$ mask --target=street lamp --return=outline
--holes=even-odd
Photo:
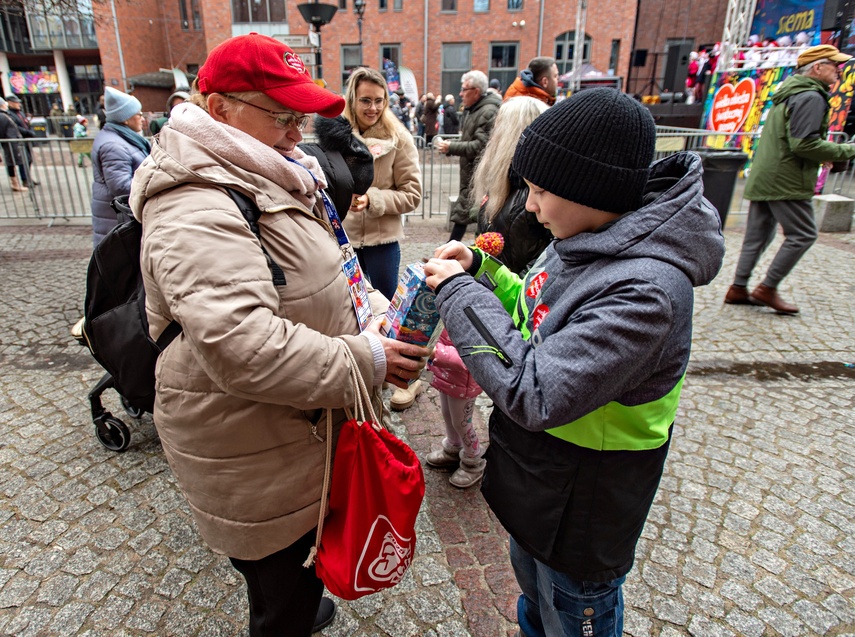
[[[320,30],[322,26],[328,24],[334,16],[338,8],[336,5],[320,3],[321,2],[310,2],[297,5],[297,7],[305,21],[309,24],[317,35],[317,52],[316,56],[317,66],[317,75],[318,79],[322,79],[322,61],[321,38]]]
[[[359,38],[360,58],[359,66],[363,66],[363,43],[362,30],[363,18],[366,6],[365,0],[354,0],[353,4],[354,10],[357,15],[357,21]]]

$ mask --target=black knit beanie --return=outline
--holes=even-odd
[[[649,166],[653,158],[656,133],[654,120],[648,110],[635,100],[618,90],[607,88],[581,90],[550,108],[534,120],[524,131],[515,150],[512,167],[528,181],[551,193],[576,203],[612,213],[624,213],[641,207],[643,194],[649,175]]]

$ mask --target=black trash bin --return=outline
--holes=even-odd
[[[733,150],[702,149],[696,152],[701,156],[704,170],[703,177],[704,195],[717,210],[721,220],[722,228],[724,228],[733,195],[738,174],[748,160],[748,156],[745,152]]]
[[[65,118],[60,120],[54,120],[59,122],[60,133],[62,137],[69,138],[73,138],[73,128],[76,120],[74,119]]]
[[[31,126],[37,138],[47,138],[48,134],[48,123],[46,118],[42,117],[33,117],[30,121]]]

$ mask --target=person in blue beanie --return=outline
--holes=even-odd
[[[115,197],[129,194],[133,175],[137,168],[150,153],[150,144],[142,134],[144,119],[141,110],[141,104],[137,98],[107,86],[105,90],[105,109],[106,123],[94,140],[91,155],[93,174],[93,184],[91,205],[93,237],[93,247],[97,245],[117,223],[116,214],[110,204]]]
[[[445,327],[476,381],[493,401],[482,493],[497,518],[510,534],[510,559],[521,593],[517,609],[520,634],[526,637],[593,636],[621,637],[623,626],[623,583],[633,564],[636,546],[663,472],[691,348],[694,287],[711,283],[721,267],[725,247],[716,212],[703,197],[700,156],[682,152],[652,164],[656,133],[652,115],[632,98],[614,89],[598,88],[579,92],[539,115],[521,134],[511,165],[530,187],[526,206],[555,237],[523,278],[480,250],[453,241],[438,248],[425,267]]]

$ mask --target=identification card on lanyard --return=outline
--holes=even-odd
[[[341,267],[347,279],[349,292],[361,331],[365,330],[370,324],[374,318],[367,292],[367,288],[361,267],[356,256],[352,252],[348,239],[336,211],[327,194],[322,189],[320,193],[332,228],[342,251],[344,261]]]
[[[372,321],[373,316],[362,271],[356,255],[353,255],[343,263],[342,268],[347,278],[349,291],[361,330],[365,330]]]

